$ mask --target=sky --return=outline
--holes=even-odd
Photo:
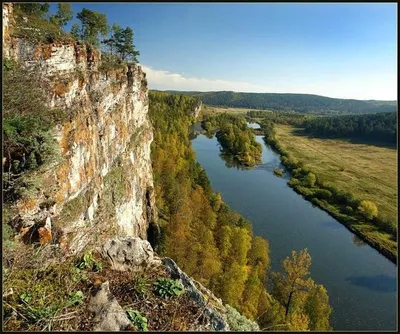
[[[324,4],[302,3],[72,3],[75,14],[84,8],[105,13],[111,26],[114,22],[124,27],[129,26],[133,29],[136,49],[140,51],[139,62],[146,73],[150,89],[200,91],[220,91],[288,93],[305,93],[340,98],[397,100],[397,3],[328,3]],[[75,18],[65,29],[69,30],[73,22],[78,22]]]

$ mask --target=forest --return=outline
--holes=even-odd
[[[222,148],[222,154],[231,155],[237,162],[237,163],[247,167],[251,167],[261,162],[262,146],[257,142],[251,129],[247,125],[246,119],[241,116],[236,116],[225,114],[220,114],[215,116],[209,115],[204,117],[202,123],[202,127],[208,132],[216,130],[216,136]]]
[[[373,142],[384,142],[396,145],[397,141],[397,115],[395,111],[390,113],[382,113],[359,115],[348,115],[337,117],[321,117],[303,120],[305,121],[301,124],[304,128],[304,132],[310,135],[322,137],[337,138],[349,138],[367,140]]]
[[[191,113],[198,104],[198,98],[181,95],[175,95],[159,92],[150,92],[149,112],[154,129],[154,140],[152,146],[152,157],[157,206],[159,210],[161,231],[161,239],[158,252],[175,260],[187,274],[202,283],[226,303],[236,308],[250,319],[257,321],[261,328],[272,330],[330,330],[329,318],[331,312],[327,290],[309,277],[311,258],[306,249],[299,252],[294,252],[282,262],[282,271],[278,273],[269,273],[270,257],[268,240],[253,235],[251,223],[234,211],[224,202],[219,193],[213,192],[208,178],[204,170],[196,161],[195,153],[191,146],[189,129],[194,119]],[[269,282],[270,291],[265,290]]]
[[[341,99],[331,98],[317,95],[307,94],[290,94],[268,93],[243,93],[227,91],[211,92],[182,92],[172,91],[170,93],[190,95],[198,97],[205,104],[213,106],[219,106],[254,109],[269,109],[281,111],[295,111],[303,113],[336,114],[356,113],[389,112],[397,111],[397,101],[388,101]]]

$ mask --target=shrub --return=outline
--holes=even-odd
[[[226,305],[226,315],[225,313],[226,318],[231,330],[234,331],[260,331],[260,329],[257,323],[248,319],[244,316],[240,314],[237,310],[229,305]]]
[[[277,168],[274,169],[274,174],[278,176],[282,176],[283,175],[283,171],[281,169]]]
[[[332,197],[332,193],[328,190],[324,189],[318,189],[316,190],[315,191],[315,196],[320,199],[330,199]]]
[[[307,186],[312,187],[314,186],[316,181],[316,177],[313,173],[309,173],[306,177],[305,181]]]
[[[362,200],[358,209],[367,219],[371,220],[376,217],[378,216],[378,209],[375,203],[369,200]]]

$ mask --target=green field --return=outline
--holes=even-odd
[[[296,134],[291,126],[276,124],[276,137],[289,153],[299,160],[310,166],[317,175],[338,188],[352,193],[361,200],[371,200],[377,204],[380,217],[397,222],[397,153],[395,149],[363,144],[357,144],[341,140],[311,138]]]
[[[237,115],[241,115],[245,116],[246,115],[248,111],[255,110],[257,110],[258,109],[241,108],[218,107],[204,105],[202,107],[202,112],[203,114],[214,113],[227,113]]]
[[[275,124],[276,138],[279,143],[291,156],[308,165],[319,180],[323,180],[326,184],[334,186],[338,189],[351,193],[360,200],[371,200],[377,205],[379,218],[389,220],[397,227],[397,150],[389,148],[363,144],[356,144],[341,140],[323,139],[306,137],[298,134],[293,126]],[[365,222],[350,225],[346,224],[350,229],[358,233],[375,248],[379,250],[393,260],[397,257],[397,242],[393,236],[381,230],[371,223]],[[325,204],[324,209],[333,213],[335,209]]]

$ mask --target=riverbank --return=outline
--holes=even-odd
[[[388,224],[379,216],[370,219],[360,212],[359,208],[362,198],[356,197],[353,193],[347,192],[336,183],[329,182],[324,178],[320,170],[317,169],[305,159],[297,158],[296,151],[288,143],[293,143],[297,138],[292,138],[285,141],[281,141],[277,138],[274,126],[264,126],[265,136],[265,141],[281,155],[281,161],[288,169],[293,176],[288,184],[292,188],[306,199],[326,212],[345,226],[356,235],[394,263],[396,264],[397,258],[397,252],[396,231],[393,226]],[[313,159],[318,165],[327,168],[331,168],[332,164],[323,160],[323,154],[316,156],[314,155]]]

